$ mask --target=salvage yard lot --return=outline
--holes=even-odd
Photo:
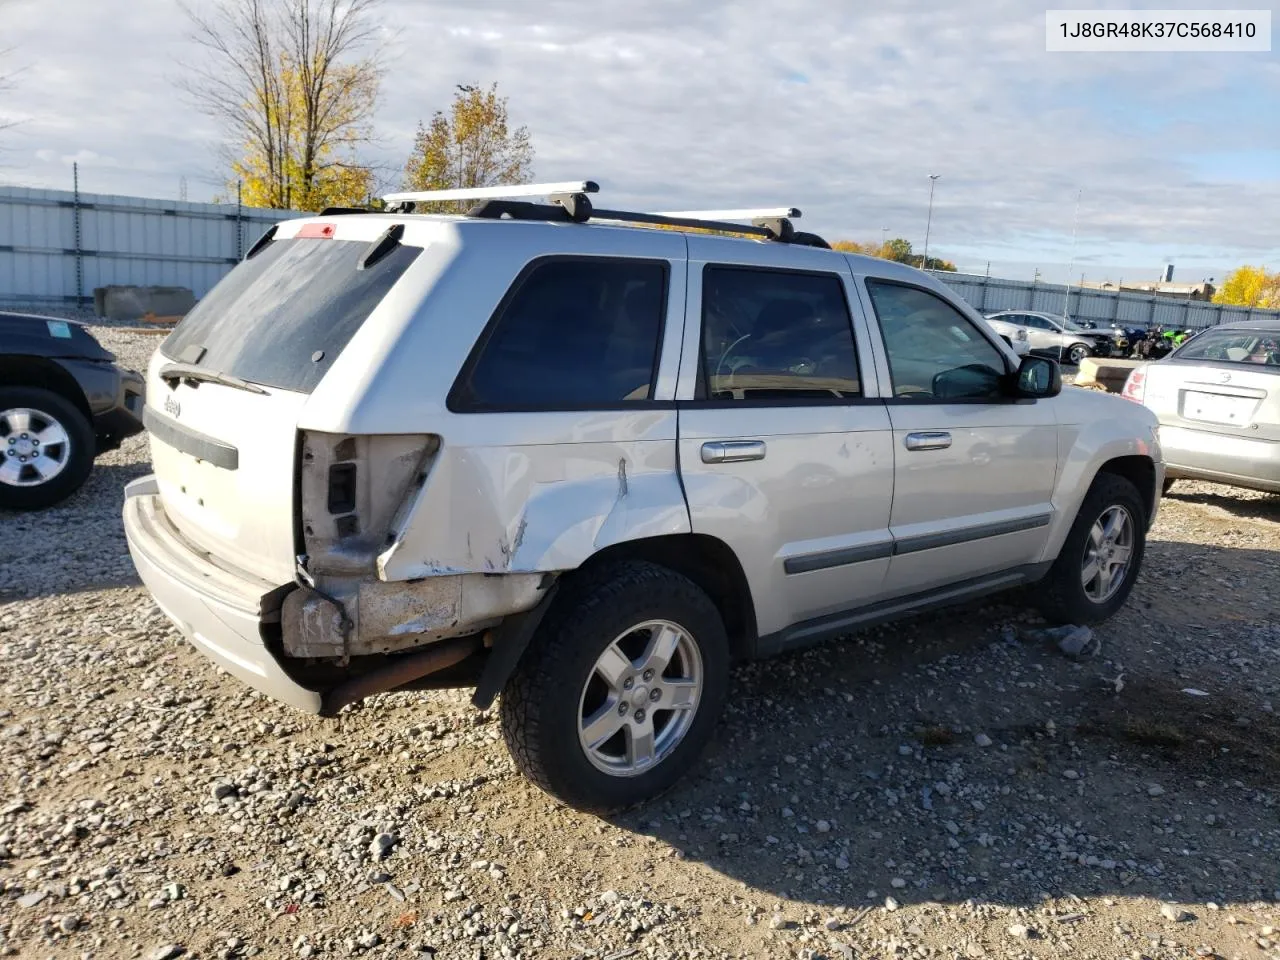
[[[319,956],[552,957],[1280,957],[1280,722],[1280,497],[1183,482],[1164,501],[1139,584],[1122,613],[1098,631],[1102,650],[1079,663],[1021,633],[1038,623],[1016,595],[884,628],[802,654],[739,668],[716,740],[698,771],[660,801],[606,821],[574,812],[538,793],[510,765],[493,712],[476,715],[463,692],[383,695],[328,721],[297,714],[221,675],[171,629],[134,578],[118,521],[123,483],[147,472],[145,437],[104,458],[80,495],[46,513],[1,517],[0,622],[0,951],[23,957]],[[158,338],[105,328],[95,331],[124,364],[141,368]]]

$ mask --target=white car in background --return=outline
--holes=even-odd
[[[1030,352],[1049,355],[1076,367],[1086,356],[1111,355],[1114,332],[1087,329],[1066,317],[1045,312],[1009,310],[986,315],[986,319],[996,332],[1012,341],[1022,339],[1028,341]]]
[[[1205,480],[1280,494],[1280,321],[1268,320],[1225,324],[1197,334],[1164,359],[1139,366],[1130,373],[1122,395],[1146,406],[1159,417],[1161,442],[1166,459],[1168,483],[1180,478]]]

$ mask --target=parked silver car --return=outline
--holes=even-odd
[[[128,486],[123,521],[137,570],[159,605],[200,650],[240,679],[303,710],[329,714],[373,692],[428,686],[475,686],[474,704],[485,709],[500,691],[503,734],[519,768],[543,788],[579,808],[610,809],[639,802],[673,784],[708,741],[729,690],[730,661],[790,651],[879,621],[1034,581],[1046,613],[1062,622],[1098,622],[1120,609],[1137,577],[1164,474],[1153,414],[1111,395],[1063,389],[1054,361],[1015,355],[973,310],[929,274],[882,259],[844,255],[792,227],[793,210],[660,214],[591,210],[586,183],[510,189],[554,195],[551,204],[510,200],[494,189],[391,197],[388,212],[336,213],[279,224],[179,325],[150,362],[146,411],[155,474]],[[405,205],[468,197],[481,202],[466,216],[419,216]],[[738,237],[637,228],[629,222],[734,231]]]
[[[1115,331],[1088,329],[1063,316],[1035,311],[1001,311],[987,315],[986,319],[997,332],[1011,339],[1025,333],[1031,353],[1049,355],[1076,366],[1087,356],[1099,355],[1110,356],[1115,338]]]
[[[1167,462],[1167,477],[1204,479],[1264,491],[1280,492],[1280,322],[1269,320],[1227,324],[1201,332],[1164,359],[1137,367],[1130,373],[1122,395],[1144,405],[1159,416],[1161,440]]]

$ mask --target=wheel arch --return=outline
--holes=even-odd
[[[1146,513],[1146,519],[1149,523],[1153,517],[1159,494],[1156,490],[1156,470],[1154,461],[1150,457],[1139,455],[1126,455],[1112,458],[1101,465],[1096,475],[1109,474],[1118,476],[1131,482],[1137,489],[1142,499]]]
[[[0,382],[9,387],[25,387],[45,389],[58,394],[73,403],[92,422],[92,413],[83,390],[73,375],[55,361],[47,358],[27,355],[0,354]]]
[[[688,578],[706,592],[719,611],[729,638],[731,651],[735,659],[746,659],[754,655],[757,633],[754,605],[745,573],[735,553],[723,540],[703,534],[689,533],[642,538],[610,545],[593,554],[571,577],[590,574],[604,566],[629,560],[644,560],[672,570]]]

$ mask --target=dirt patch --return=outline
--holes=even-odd
[[[1268,788],[1280,784],[1280,717],[1243,705],[1227,695],[1196,696],[1157,681],[1141,681],[1125,687],[1121,695],[1097,694],[1084,704],[1076,733],[1083,739],[1108,740],[1180,768],[1189,777],[1203,779],[1237,779]]]

